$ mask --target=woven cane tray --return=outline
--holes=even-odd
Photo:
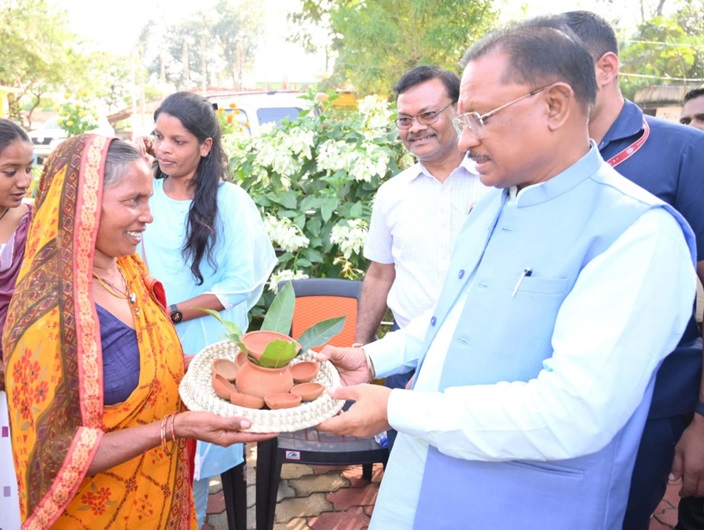
[[[344,404],[344,400],[334,400],[326,391],[312,402],[302,403],[295,408],[272,410],[262,410],[247,408],[235,405],[217,396],[212,386],[211,380],[212,376],[211,361],[217,358],[223,358],[234,361],[238,348],[234,343],[226,340],[206,347],[194,357],[179,387],[179,393],[185,405],[192,411],[208,411],[225,417],[238,416],[248,419],[253,423],[247,431],[256,433],[293,432],[316,425],[338,413]],[[338,372],[328,360],[320,364],[320,370],[314,381],[321,383],[330,389],[340,387],[340,381]],[[302,361],[315,360],[313,352],[307,352],[298,355],[290,364],[295,364]]]

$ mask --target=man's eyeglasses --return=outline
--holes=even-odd
[[[477,112],[468,112],[459,115],[452,121],[458,133],[461,134],[463,130],[467,130],[475,139],[482,140],[486,134],[485,126],[488,119],[500,111],[522,100],[530,97],[542,91],[552,85],[546,85],[496,108],[480,116]]]
[[[422,125],[430,125],[437,122],[441,113],[456,102],[451,102],[440,110],[424,112],[416,116],[408,116],[400,117],[395,120],[398,129],[406,130],[411,128],[415,119]]]

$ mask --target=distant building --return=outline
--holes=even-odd
[[[654,116],[671,121],[678,122],[682,111],[682,103],[685,93],[695,86],[652,85],[649,87],[640,89],[635,93],[634,102],[642,108],[645,113]]]

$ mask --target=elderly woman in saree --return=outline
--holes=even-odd
[[[5,353],[8,403],[23,528],[197,528],[192,499],[192,446],[187,439],[198,439],[225,446],[272,437],[239,432],[251,424],[242,418],[223,418],[207,412],[186,412],[177,391],[185,370],[184,354],[166,308],[163,287],[147,274],[146,268],[135,252],[152,217],[148,203],[154,189],[148,164],[132,146],[120,140],[85,134],[65,141],[49,158],[40,182],[34,217],[29,232],[24,261],[8,313],[3,339]]]

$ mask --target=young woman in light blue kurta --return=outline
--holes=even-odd
[[[248,324],[248,312],[259,298],[276,260],[274,251],[256,207],[246,192],[236,185],[221,180],[226,171],[218,120],[209,102],[200,96],[180,91],[168,97],[155,113],[155,141],[146,141],[146,148],[158,161],[154,194],[150,202],[154,220],[144,236],[141,252],[151,274],[163,283],[174,322],[186,354],[196,354],[207,345],[223,340],[223,329],[218,320],[193,307],[203,307],[219,311],[223,319],[235,322],[245,331]],[[207,501],[209,477],[222,473],[242,462],[242,445],[236,445],[226,449],[199,441],[196,458],[194,493],[199,526],[203,526]]]

